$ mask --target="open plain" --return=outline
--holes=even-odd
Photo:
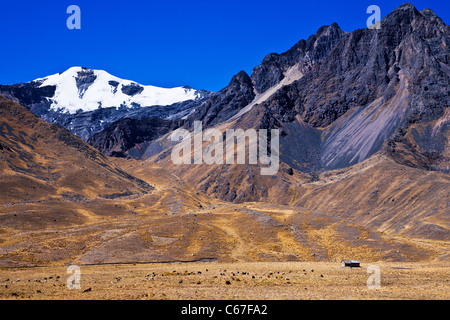
[[[221,299],[231,300],[264,299],[276,300],[321,299],[415,299],[424,299],[449,300],[450,296],[449,263],[397,263],[375,262],[370,264],[380,267],[380,289],[368,289],[367,280],[374,273],[367,273],[368,264],[363,263],[360,268],[342,268],[339,262],[301,262],[237,263],[197,263],[172,263],[80,266],[81,289],[68,289],[67,280],[71,274],[66,274],[67,266],[53,267],[0,269],[0,299],[118,299],[169,300],[173,299],[194,300],[206,299],[210,300]]]

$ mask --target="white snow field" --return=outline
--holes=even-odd
[[[50,99],[52,102],[51,109],[66,112],[73,114],[80,110],[83,111],[91,111],[101,107],[105,108],[110,107],[119,107],[123,105],[130,107],[135,103],[143,107],[157,105],[165,106],[178,102],[195,99],[198,97],[198,91],[194,89],[184,87],[164,88],[148,85],[141,85],[129,80],[121,79],[101,70],[84,69],[80,67],[73,67],[62,73],[51,75],[44,78],[40,78],[33,81],[42,81],[40,87],[52,85],[56,85],[56,91],[54,96]],[[92,71],[96,78],[92,83],[88,84],[81,88],[77,86],[76,80],[79,76],[78,72],[88,72]],[[142,92],[136,94],[132,96],[126,94],[121,91],[123,86],[129,86],[130,83],[143,88]],[[119,83],[115,86],[109,83],[114,82]]]

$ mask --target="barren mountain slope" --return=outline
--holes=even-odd
[[[151,191],[152,187],[143,181],[126,173],[100,153],[65,129],[56,125],[49,124],[35,116],[25,108],[5,98],[0,97],[0,122],[1,130],[0,135],[1,157],[0,162],[2,178],[1,203],[16,202],[20,199],[24,202],[51,199],[63,199],[84,200],[97,197],[110,198],[143,194]]]

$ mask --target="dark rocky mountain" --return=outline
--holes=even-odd
[[[253,85],[249,76],[243,70],[233,77],[228,86],[216,93],[208,94],[203,99],[186,101],[166,107],[163,106],[160,114],[155,113],[155,106],[149,109],[145,108],[135,111],[112,123],[100,132],[94,134],[88,141],[93,146],[102,152],[107,155],[123,157],[130,156],[141,157],[145,152],[139,144],[152,141],[174,129],[181,127],[192,128],[193,119],[202,121],[205,126],[212,126],[228,119],[250,103],[254,99],[255,95],[253,89]],[[178,110],[170,112],[173,114],[177,112],[183,114],[189,112],[184,119],[176,118],[172,120],[164,120],[162,116],[172,109]],[[134,149],[130,153],[130,149]]]
[[[448,108],[450,104],[449,87],[450,76],[449,27],[428,8],[419,12],[412,4],[404,4],[383,19],[381,29],[362,29],[347,33],[342,31],[336,23],[320,28],[317,33],[306,40],[302,40],[284,54],[269,54],[253,71],[251,78],[242,71],[232,79],[227,87],[205,99],[189,102],[189,108],[195,111],[187,117],[184,127],[191,128],[194,120],[202,120],[204,127],[235,121],[234,127],[279,128],[282,133],[280,144],[282,161],[295,169],[306,172],[313,172],[346,167],[360,162],[381,150],[391,155],[399,162],[434,170],[448,170]]]
[[[177,124],[186,128],[192,128],[194,121],[202,121],[204,127],[213,126],[227,121],[249,105],[270,88],[274,87],[287,77],[286,73],[291,69],[301,72],[306,72],[316,63],[326,56],[332,48],[346,33],[340,29],[337,23],[321,27],[316,34],[306,40],[302,40],[284,54],[270,54],[265,58],[260,66],[255,67],[250,78],[245,71],[241,71],[232,78],[228,86],[216,93],[206,94],[201,99],[179,103],[165,108],[177,108],[179,114],[185,115],[187,110],[191,113],[185,119]],[[117,132],[109,128],[96,134],[89,140],[93,145],[106,154],[111,155],[113,149],[121,149],[121,155],[128,156],[128,152],[122,150],[124,145],[135,146],[143,142],[141,138],[123,133],[120,135],[128,141],[117,142],[116,138],[111,136],[112,131]],[[138,113],[131,113],[126,117],[141,119],[135,124],[141,126],[145,121],[146,112],[140,109]],[[129,120],[123,119],[110,124],[120,131],[127,126]],[[100,143],[102,139],[112,140],[106,143]],[[163,118],[157,114],[148,115]],[[118,146],[113,145],[116,141]]]
[[[280,89],[260,106],[265,115],[264,122],[284,129],[288,136],[284,137],[285,143],[281,143],[284,160],[296,168],[310,170],[331,169],[345,167],[362,161],[387,145],[393,146],[392,139],[397,141],[416,125],[430,125],[434,128],[436,120],[441,122],[438,128],[433,131],[434,138],[445,136],[448,130],[448,116],[446,110],[450,104],[449,85],[450,80],[449,65],[449,28],[428,9],[420,13],[411,4],[404,4],[383,19],[381,30],[357,30],[345,36],[333,49],[328,56],[297,81]],[[433,154],[435,160],[447,161],[443,146],[433,147],[429,144],[427,154]],[[307,163],[305,167],[296,166],[294,161]],[[299,146],[293,154],[292,142]],[[430,136],[419,139],[434,139]]]
[[[109,125],[102,131],[93,135],[87,142],[107,156],[123,157],[130,156],[139,157],[143,155],[135,149],[134,152],[130,152],[131,149],[142,143],[154,140],[163,135],[179,127],[185,121],[169,120],[165,120],[154,117],[146,117],[142,119],[133,119],[127,117]]]

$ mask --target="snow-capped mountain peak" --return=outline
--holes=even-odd
[[[133,81],[121,79],[112,75],[105,71],[101,70],[96,70],[80,67],[72,67],[64,72],[37,79],[33,81],[38,83],[40,87],[51,86],[55,86],[55,94],[49,99],[51,102],[51,109],[73,114],[82,111],[91,111],[99,108],[118,107],[133,107],[158,105],[162,106],[184,101],[199,98],[200,92],[188,87],[164,88],[148,85],[141,85]]]

